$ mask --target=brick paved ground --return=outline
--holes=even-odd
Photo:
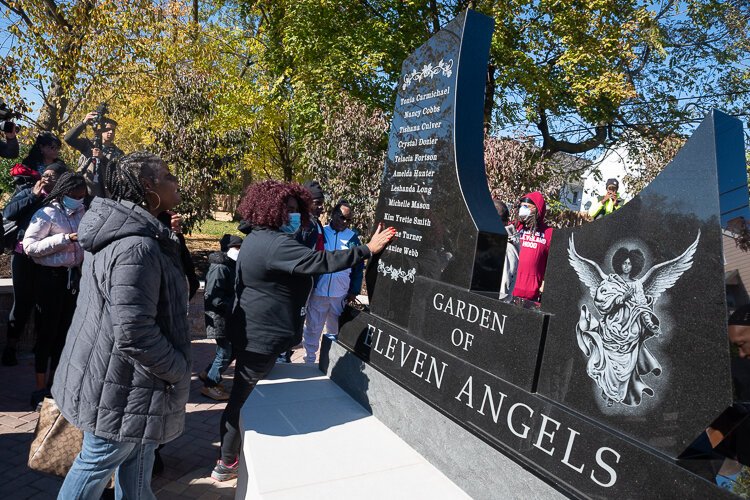
[[[234,497],[236,482],[216,483],[209,478],[210,471],[218,456],[218,423],[225,404],[208,399],[200,394],[201,383],[196,376],[213,357],[215,346],[213,341],[193,340],[194,364],[191,392],[187,408],[186,431],[181,437],[165,446],[161,452],[165,465],[165,472],[153,479],[152,486],[159,500],[195,498],[204,500]],[[0,499],[54,499],[63,480],[32,471],[25,465],[38,414],[29,410],[29,398],[33,387],[33,355],[26,353],[19,356],[20,365],[13,367],[0,367]],[[296,350],[292,361],[301,362],[304,350]],[[226,374],[231,378],[232,368]],[[225,385],[229,388],[230,382],[226,381]]]

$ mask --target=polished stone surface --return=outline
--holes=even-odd
[[[591,224],[554,232],[540,311],[523,309],[497,301],[506,237],[491,202],[483,169],[482,110],[492,20],[469,10],[447,25],[403,63],[376,219],[396,227],[398,239],[382,254],[371,259],[366,273],[371,312],[351,312],[340,327],[339,342],[354,354],[336,356],[331,376],[367,409],[376,413],[384,400],[369,396],[368,375],[376,370],[395,383],[386,391],[393,396],[401,386],[443,415],[428,417],[435,429],[448,429],[455,423],[545,482],[524,476],[534,493],[552,487],[577,498],[723,498],[731,495],[714,484],[713,461],[702,458],[696,438],[732,404],[721,230],[742,217],[750,219],[741,122],[714,111],[657,179],[620,210]],[[451,466],[455,443],[444,430],[408,427],[402,434],[430,450],[444,450],[445,459],[431,451],[431,462]],[[503,481],[518,470],[502,458]],[[393,428],[410,415],[391,409]],[[492,485],[479,476],[467,480]],[[322,365],[328,362],[327,353],[321,352]]]
[[[367,313],[360,313],[342,327],[339,334],[339,342],[400,385],[448,416],[503,453],[530,467],[533,472],[572,496],[592,498],[639,498],[644,496],[644,487],[661,498],[734,498],[731,494],[672,462],[583,418],[545,398],[523,390],[431,345],[395,326]],[[358,399],[362,405],[373,407],[366,393]]]
[[[389,146],[375,220],[396,227],[397,239],[378,257],[371,259],[367,272],[367,283],[373,312],[405,328],[408,319],[416,276],[423,276],[468,289],[498,293],[502,273],[506,236],[490,198],[485,175],[483,157],[483,106],[486,66],[493,23],[492,19],[470,10],[458,16],[413,53],[403,64],[389,140]]]
[[[617,212],[588,225],[554,232],[541,309],[551,315],[539,381],[539,393],[641,443],[673,457],[679,456],[732,402],[720,214],[725,211],[734,215],[747,211],[748,199],[744,161],[735,161],[742,150],[741,128],[738,121],[716,111],[704,121],[677,156],[649,186]],[[643,262],[642,269],[633,268],[626,279],[615,253],[621,248],[640,251]],[[719,197],[721,183],[739,186],[745,197],[742,204],[730,195]]]
[[[442,350],[528,391],[533,390],[539,355],[547,316],[537,310],[524,309],[450,285],[422,277],[417,277],[409,324],[409,333]]]
[[[349,394],[386,425],[475,500],[505,499],[510,500],[561,500],[566,497],[552,486],[506,455],[501,453],[477,436],[405,389],[371,366],[363,361],[339,344],[333,344],[328,351],[325,340],[321,352],[327,352],[331,362],[326,365],[328,375]]]

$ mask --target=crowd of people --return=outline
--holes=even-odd
[[[158,156],[145,152],[124,153],[114,143],[117,123],[94,111],[65,135],[64,141],[82,154],[73,169],[58,157],[62,142],[50,132],[39,133],[27,156],[11,169],[16,188],[3,210],[3,218],[14,225],[6,233],[6,245],[11,251],[14,303],[8,318],[7,342],[1,357],[2,365],[17,365],[16,347],[34,311],[36,388],[29,397],[32,408],[51,395],[66,419],[84,432],[82,447],[64,481],[58,498],[99,499],[114,473],[117,498],[154,498],[149,483],[160,446],[182,434],[192,372],[191,342],[188,324],[188,303],[200,285],[181,230],[181,217],[173,211],[181,201],[177,179]],[[322,224],[325,194],[319,182],[296,183],[267,181],[250,185],[237,209],[243,220],[238,229],[245,237],[227,234],[220,240],[221,251],[210,254],[204,293],[206,336],[216,342],[215,358],[197,375],[203,383],[202,395],[227,403],[220,420],[220,455],[210,475],[219,482],[237,477],[241,443],[240,410],[258,382],[267,376],[276,363],[290,361],[292,348],[303,345],[306,363],[315,363],[322,333],[338,334],[338,319],[347,304],[356,301],[362,285],[364,261],[385,248],[396,236],[396,229],[379,225],[366,245],[351,226],[356,207],[341,199]],[[517,219],[512,222],[508,205],[495,199],[495,207],[508,236],[500,299],[525,305],[540,303],[553,230],[545,221],[546,202],[541,192],[531,192],[516,200]],[[611,213],[620,206],[617,179],[609,179],[606,193],[591,211],[594,219]],[[632,254],[616,257],[624,275],[638,274],[643,256]],[[15,129],[0,142],[0,156],[14,158],[20,153]],[[223,373],[235,362],[232,389],[223,387]],[[736,327],[730,332],[743,347],[748,333]],[[96,140],[83,137],[88,126],[96,126]],[[649,318],[643,318],[648,328],[657,328]]]
[[[76,169],[71,169],[58,157],[62,142],[51,133],[40,133],[26,158],[12,168],[16,188],[2,214],[14,225],[11,231],[14,298],[2,363],[15,366],[17,344],[34,310],[36,390],[31,394],[30,405],[36,409],[43,398],[52,396],[65,419],[83,431],[83,446],[66,476],[58,498],[100,498],[114,473],[116,498],[154,498],[149,483],[159,447],[182,434],[192,371],[187,306],[199,283],[180,231],[181,218],[172,211],[181,201],[176,178],[158,156],[141,151],[125,155],[114,144],[116,122],[91,114],[65,136],[65,141],[82,153]],[[316,276],[331,274],[346,292],[338,301],[355,297],[343,283],[353,268],[360,272],[352,290],[361,285],[362,261],[379,252],[395,237],[395,229],[380,227],[364,246],[349,228],[352,207],[342,200],[332,213],[333,229],[320,223],[324,195],[318,183],[299,184],[269,181],[250,186],[238,209],[246,238],[226,234],[221,251],[211,255],[205,293],[207,336],[216,340],[216,359],[200,373],[206,396],[228,401],[220,425],[221,453],[211,476],[221,481],[236,477],[240,444],[239,411],[258,381],[302,339],[307,302]],[[5,158],[19,155],[15,131],[6,134],[0,152]],[[234,359],[236,372],[230,393],[221,385],[222,374]],[[99,121],[101,144],[81,136],[85,127]],[[327,245],[327,230],[338,243]],[[309,343],[318,346],[309,332]],[[307,359],[315,361],[315,350]]]

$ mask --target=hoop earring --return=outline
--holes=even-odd
[[[150,194],[156,195],[158,199],[158,203],[152,208],[149,210],[155,211],[159,208],[161,204],[161,200],[159,194],[153,191],[149,191],[145,193],[145,196],[148,196]]]

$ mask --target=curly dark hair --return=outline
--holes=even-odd
[[[624,247],[620,247],[615,253],[612,258],[612,267],[617,274],[622,274],[622,266],[625,260],[629,258],[632,266],[630,276],[635,277],[639,275],[643,268],[645,262],[645,258],[642,252],[638,249],[628,249]]]
[[[278,230],[282,226],[290,221],[286,206],[287,200],[292,197],[296,198],[300,211],[303,228],[310,224],[309,211],[313,201],[308,190],[296,183],[291,183],[269,180],[253,184],[249,186],[237,209],[243,219],[254,225]]]
[[[146,193],[141,180],[146,178],[155,184],[157,171],[165,163],[160,157],[154,154],[143,151],[138,151],[113,160],[108,165],[105,183],[111,198],[118,201],[126,200],[142,206],[146,206]]]
[[[44,200],[44,205],[48,205],[53,201],[60,200],[64,196],[68,195],[77,189],[86,188],[85,178],[79,174],[67,171],[60,175],[53,188]]]

